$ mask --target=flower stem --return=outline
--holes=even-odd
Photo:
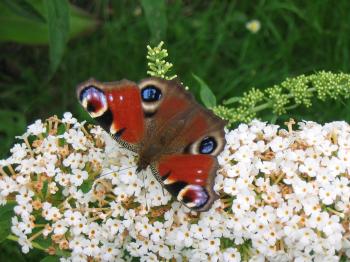
[[[35,242],[31,242],[34,249],[35,248],[39,250],[46,251],[46,248],[43,247],[39,244]],[[11,234],[7,236],[7,239],[10,240],[17,242],[18,242],[19,238],[16,236]]]
[[[334,214],[339,216],[339,217],[343,218],[346,216],[344,214],[333,209],[329,207],[326,207],[325,209],[330,212]]]
[[[12,176],[15,176],[16,174],[16,173],[11,165],[9,165],[7,166]]]
[[[45,229],[43,229],[34,234],[29,238],[29,242],[30,240],[31,242],[42,234]]]
[[[267,102],[265,103],[255,107],[250,111],[254,112],[258,112],[261,111],[270,107],[272,107],[272,103],[271,102]]]
[[[278,184],[285,175],[284,171],[283,173],[282,171],[281,173],[274,182],[275,185]]]
[[[269,101],[265,103],[257,106],[252,109],[251,111],[256,113],[257,112],[261,111],[268,108],[273,107],[273,103],[270,101]],[[300,105],[296,104],[294,105],[290,105],[292,106],[285,108],[288,109],[293,109]],[[312,88],[314,87],[308,89],[308,92],[312,93],[317,90],[315,89],[317,88]],[[286,95],[287,98],[291,98],[295,96],[291,93],[290,93]]]
[[[4,171],[2,167],[0,167],[0,174],[5,177],[9,177],[8,176],[5,171]]]
[[[23,137],[23,139],[29,150],[31,157],[34,157],[34,153],[28,140],[26,136],[24,139]]]

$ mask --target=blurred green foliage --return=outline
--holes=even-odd
[[[203,87],[211,89],[215,95],[208,98],[212,105],[219,104],[224,100],[241,95],[253,87],[260,89],[278,84],[288,77],[312,73],[319,70],[338,72],[350,72],[350,27],[349,18],[350,2],[345,0],[335,1],[292,1],[272,0],[248,1],[170,0],[166,1],[134,0],[74,0],[70,1],[32,0],[3,0],[0,5],[0,157],[5,157],[16,136],[23,133],[26,126],[34,120],[69,111],[82,118],[83,114],[75,98],[75,86],[90,77],[105,81],[126,78],[137,81],[147,75],[146,46],[163,40],[169,52],[169,59],[174,65],[174,71],[198,98],[207,94],[201,94]],[[298,108],[288,113],[284,118],[308,119],[320,122],[335,120],[350,120],[349,100],[337,101],[313,103],[313,108]],[[22,258],[14,242],[4,241],[0,247],[0,261],[6,261],[11,253],[11,261],[38,261],[39,252]],[[245,24],[252,19],[260,20],[261,30],[254,34],[246,29]],[[259,116],[266,120],[271,120],[271,112],[265,112]]]
[[[316,72],[316,70],[349,71],[350,24],[348,20],[349,1],[339,1],[335,4],[328,1],[305,2],[301,1],[283,1],[279,0],[247,2],[241,1],[188,1],[172,0],[165,3],[161,1],[152,1],[102,0],[86,1],[80,0],[70,1],[69,16],[70,39],[64,51],[47,50],[49,41],[46,0],[17,0],[1,2],[0,15],[0,122],[1,156],[5,156],[8,149],[13,142],[13,137],[22,133],[27,125],[35,119],[70,111],[82,115],[75,97],[75,85],[91,76],[106,81],[124,78],[138,80],[146,76],[147,66],[145,57],[147,44],[164,40],[169,53],[169,59],[174,65],[174,71],[199,99],[201,84],[192,76],[194,74],[204,80],[214,93],[218,104],[233,96],[239,96],[252,87],[263,88],[279,83],[287,77]],[[350,108],[345,101],[332,104],[317,103],[310,109],[296,109],[286,118],[311,119],[321,122],[339,119],[349,120]],[[258,19],[261,24],[261,30],[254,35],[245,28],[245,23],[252,19]],[[50,54],[52,63],[59,64],[61,52],[63,57],[58,69],[51,79]],[[17,7],[9,8],[8,2],[27,3],[24,11]],[[55,38],[50,37],[52,45],[64,46],[64,33],[57,31],[63,35],[61,44],[55,42]],[[268,119],[268,112],[262,118]],[[100,24],[94,32],[95,24]],[[7,34],[10,30],[12,37]]]

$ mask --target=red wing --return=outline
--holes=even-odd
[[[96,119],[99,124],[116,139],[128,144],[137,145],[142,140],[144,133],[144,118],[139,88],[135,83],[126,80],[118,82],[108,83],[103,83],[93,80],[89,80],[79,86],[77,90],[79,101],[92,118]]]
[[[171,155],[162,157],[156,167],[157,171],[156,176],[159,176],[159,179],[167,190],[180,201],[184,203],[188,207],[196,211],[206,211],[217,198],[217,196],[213,190],[213,186],[215,174],[213,174],[217,169],[217,161],[215,157],[208,155],[201,155],[179,154],[177,155]]]
[[[196,102],[193,96],[178,82],[173,80],[169,81],[163,79],[153,78],[149,78],[141,81],[139,84],[140,89],[142,90],[148,87],[153,87],[162,92],[162,98],[154,102],[151,106],[147,102],[144,108],[147,118],[147,126],[153,127],[146,130],[150,143],[155,144],[162,134],[166,141],[164,151],[173,153],[175,152],[196,154],[200,153],[198,149],[202,140],[211,136],[216,143],[216,147],[214,151],[209,154],[216,156],[223,150],[225,143],[225,138],[224,127],[226,123],[211,111],[205,108]]]

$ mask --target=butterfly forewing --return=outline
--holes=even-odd
[[[90,80],[79,85],[77,90],[79,101],[87,112],[115,139],[130,148],[137,146],[143,138],[145,126],[143,112],[141,105],[140,91],[137,85],[130,81],[124,80],[119,82],[103,83],[94,80]]]

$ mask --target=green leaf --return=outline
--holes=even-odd
[[[201,78],[194,74],[192,74],[196,81],[199,83],[200,87],[200,96],[201,100],[206,107],[209,108],[213,108],[215,105],[216,107],[216,98],[215,96],[209,87]]]
[[[3,206],[0,206],[0,243],[6,239],[7,237],[11,232],[11,219],[14,215],[14,211],[13,209],[16,204],[17,203],[12,202],[7,204]]]
[[[45,19],[28,1],[24,0],[4,0],[3,3],[16,14],[19,16],[38,22],[45,23],[46,21]]]
[[[89,179],[87,181],[86,179],[80,187],[80,189],[81,189],[83,193],[87,193],[91,190],[93,183],[93,181]]]
[[[71,256],[71,253],[67,251],[59,249],[56,249],[56,253],[55,251],[56,255],[58,255],[60,257],[66,257],[66,258]]]
[[[14,215],[14,208],[16,205],[16,203],[12,202],[8,203],[3,206],[0,206],[0,220],[1,222],[6,221],[11,221],[11,219]]]
[[[35,239],[35,242],[41,246],[41,247],[45,249],[49,248],[52,244],[52,242],[51,238],[43,238],[45,237],[41,235],[41,236]],[[46,220],[45,224],[47,222]]]
[[[0,221],[0,243],[4,241],[11,232],[11,222],[9,221]]]
[[[146,18],[151,34],[151,40],[153,43],[157,43],[164,39],[166,34],[167,24],[166,9],[166,5],[165,0],[141,0],[141,4],[145,13]]]
[[[47,11],[47,15],[49,34],[50,57],[51,67],[51,73],[54,73],[57,69],[63,56],[64,50],[68,39],[69,31],[69,7],[68,0],[45,0]]]
[[[56,256],[47,256],[41,260],[39,261],[42,262],[59,262],[60,260],[60,258]]]
[[[226,105],[227,105],[239,102],[241,99],[241,97],[232,97],[228,99],[223,101],[223,104]]]
[[[35,45],[42,44],[48,44],[48,24],[29,19],[23,16],[19,16],[0,0],[0,42],[14,42],[24,44],[31,44]],[[70,19],[70,29],[69,36],[70,38],[78,36],[85,32],[93,30],[97,25],[97,21],[80,9],[70,4]],[[43,16],[46,21],[47,19],[47,9],[43,6],[43,1],[31,0],[27,0],[39,14]]]

